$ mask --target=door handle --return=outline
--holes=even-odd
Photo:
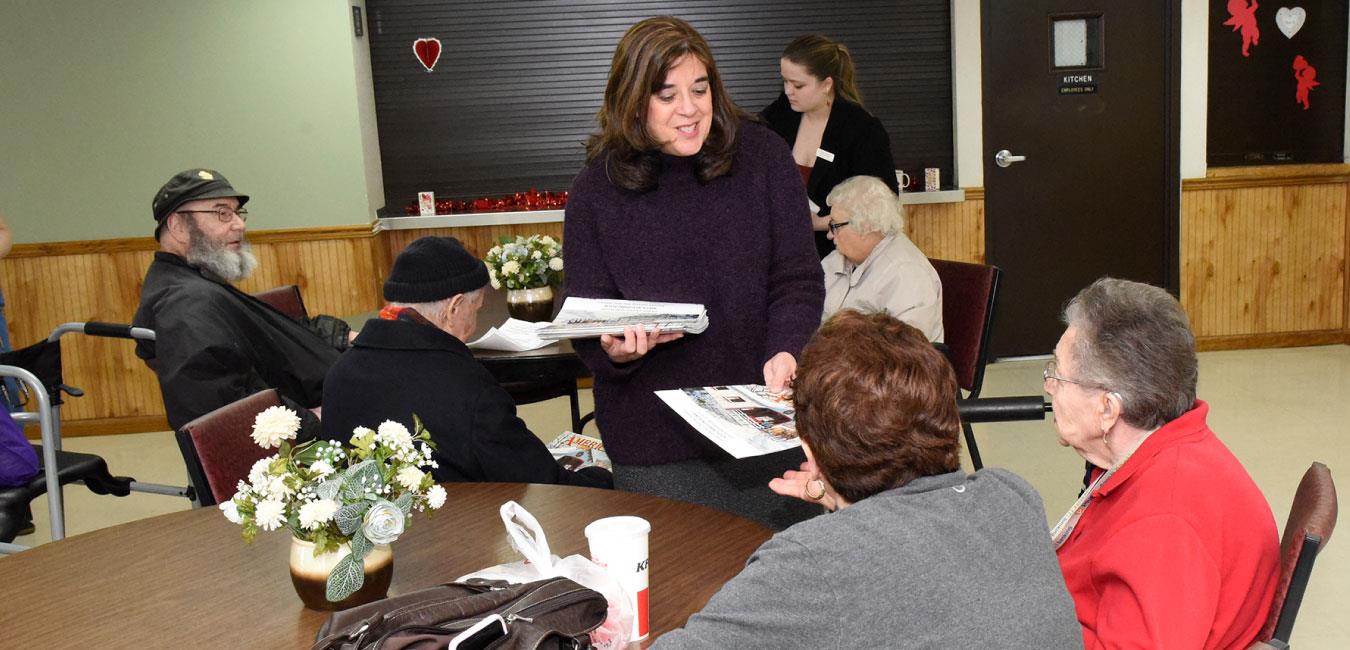
[[[1017,162],[1021,162],[1026,160],[1026,156],[1018,155],[1014,155],[1009,151],[1005,149],[997,152],[995,156],[995,162],[999,167],[1006,168]]]

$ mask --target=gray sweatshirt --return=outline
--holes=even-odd
[[[920,479],[786,529],[770,539],[751,556],[745,569],[728,583],[685,626],[660,637],[652,647],[661,650],[684,648],[903,648],[916,647],[975,648],[1082,648],[1082,633],[1049,538],[1043,504],[1034,489],[1018,476],[1001,469],[985,469],[971,476],[959,471]]]

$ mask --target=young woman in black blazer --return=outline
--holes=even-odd
[[[797,38],[786,48],[780,61],[784,90],[780,97],[762,111],[761,116],[771,128],[792,145],[794,158],[803,175],[811,205],[817,250],[822,258],[835,248],[827,236],[830,209],[825,200],[831,190],[846,178],[862,174],[879,177],[893,191],[899,192],[888,135],[879,120],[865,110],[854,82],[854,64],[847,47],[822,36],[810,35]]]

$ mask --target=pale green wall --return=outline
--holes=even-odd
[[[0,13],[0,207],[20,243],[149,236],[154,225],[149,206],[153,194],[175,171],[201,165],[219,169],[239,190],[252,195],[250,228],[265,229],[365,223],[371,220],[359,121],[350,4],[336,0],[118,0],[6,0]]]

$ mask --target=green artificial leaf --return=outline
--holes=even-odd
[[[296,446],[292,458],[294,462],[306,466],[310,465],[318,459],[320,451],[327,447],[320,441],[312,441]]]
[[[369,453],[374,444],[375,432],[372,430],[366,430],[362,435],[353,435],[349,442],[355,449]]]
[[[406,517],[410,515],[411,509],[413,502],[413,496],[411,492],[405,492],[394,501],[394,505],[398,507]]]
[[[357,530],[351,539],[351,556],[355,556],[362,562],[373,548],[373,544],[366,538],[363,531]]]
[[[360,589],[364,582],[364,569],[362,560],[355,557],[354,553],[342,558],[337,564],[329,575],[327,580],[326,597],[329,602],[338,602],[346,598]]]
[[[342,485],[342,480],[335,478],[329,478],[318,484],[314,489],[315,495],[320,499],[336,500],[340,489]]]
[[[350,535],[359,530],[363,523],[364,514],[371,504],[366,501],[360,501],[341,506],[334,515],[334,521],[343,535]]]
[[[341,494],[343,502],[350,502],[364,499],[367,495],[366,488],[374,488],[381,483],[380,465],[370,460],[366,460],[353,465],[342,474],[342,487]]]

